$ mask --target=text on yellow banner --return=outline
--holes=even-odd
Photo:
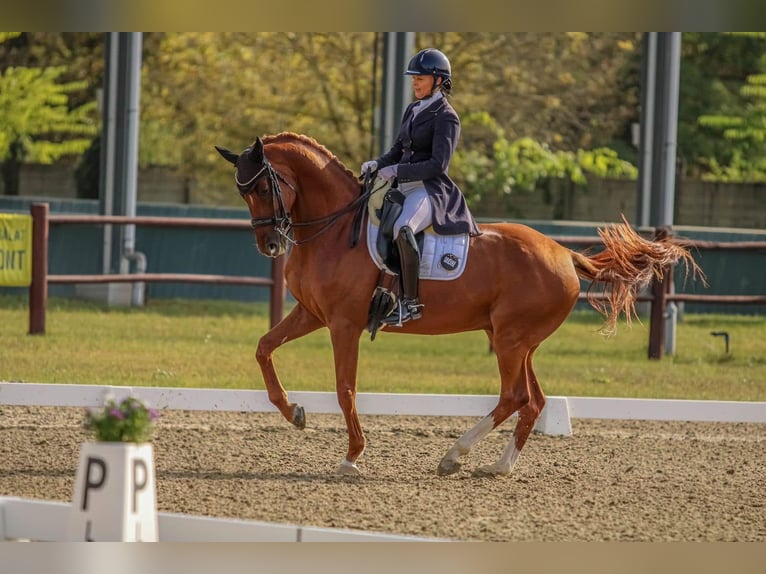
[[[29,286],[31,282],[32,250],[32,219],[31,215],[0,213],[0,286]]]

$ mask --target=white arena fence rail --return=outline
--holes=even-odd
[[[278,412],[269,401],[266,391],[164,387],[146,387],[0,382],[0,405],[78,407],[99,407],[106,396],[111,395],[118,400],[126,396],[135,396],[146,400],[153,408],[175,410],[251,412]],[[599,419],[766,423],[766,402],[620,398],[573,397],[548,396],[546,405],[535,428],[537,432],[556,435],[571,435],[571,418]],[[360,414],[373,415],[452,416],[485,416],[496,406],[498,397],[494,395],[458,395],[357,393],[357,409]],[[291,391],[290,399],[303,405],[308,413],[341,414],[335,392]]]
[[[427,542],[447,541],[442,539],[428,538],[344,529],[301,526],[235,519],[230,519],[157,512],[160,542]],[[11,497],[0,497],[0,541],[64,542],[70,517],[71,504],[62,502],[26,499]]]
[[[54,384],[0,382],[0,405],[63,407],[99,407],[108,394],[119,400],[127,395],[144,399],[157,409],[201,411],[278,412],[268,399],[266,391]],[[753,423],[766,423],[766,402],[570,397],[550,396],[535,428],[539,432],[555,435],[572,435],[571,418]],[[294,541],[438,541],[432,539],[377,533],[166,513],[157,513],[160,541],[248,541],[253,542]],[[493,395],[451,395],[358,393],[357,407],[360,414],[375,415],[447,416],[484,416],[494,408],[498,399]],[[61,541],[66,528],[71,504],[0,496],[0,540]],[[336,393],[292,391],[289,398],[302,404],[309,413],[340,414]]]

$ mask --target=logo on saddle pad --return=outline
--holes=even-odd
[[[445,253],[441,258],[440,263],[442,267],[449,271],[453,271],[458,268],[459,261],[458,257],[451,253]]]

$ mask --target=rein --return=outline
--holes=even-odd
[[[346,214],[358,208],[352,240],[353,247],[358,240],[356,228],[360,227],[356,223],[363,213],[366,202],[375,191],[372,185],[373,179],[369,173],[365,175],[362,191],[359,197],[340,209],[325,216],[313,220],[302,222],[293,222],[291,217],[285,208],[280,181],[284,182],[292,191],[297,191],[295,187],[276,170],[265,157],[263,166],[248,182],[240,182],[235,170],[235,181],[242,196],[250,194],[255,183],[263,177],[269,177],[269,181],[274,205],[274,216],[265,218],[251,218],[251,227],[255,229],[265,226],[273,226],[276,232],[287,242],[293,245],[300,245],[310,242],[331,228],[333,224]],[[310,227],[323,224],[321,228],[311,235],[301,240],[295,240],[291,235],[295,228]]]

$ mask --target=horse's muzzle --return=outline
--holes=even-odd
[[[257,241],[257,245],[259,252],[268,257],[275,258],[285,253],[287,249],[286,241],[282,237],[269,234],[269,236],[265,237],[263,241]]]

